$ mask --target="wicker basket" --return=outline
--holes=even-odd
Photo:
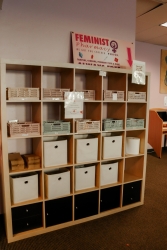
[[[133,129],[144,128],[144,119],[132,118],[128,118],[127,117],[126,124],[127,129]]]
[[[40,135],[40,123],[26,122],[8,122],[7,125],[8,136],[12,137],[25,136]]]
[[[124,91],[110,90],[104,90],[104,100],[107,101],[124,101]]]
[[[103,131],[119,130],[122,130],[123,128],[123,120],[109,119],[104,119],[103,122]]]
[[[100,121],[92,121],[88,119],[80,119],[76,120],[76,132],[79,133],[94,132],[99,132],[100,130]]]
[[[131,101],[144,102],[146,101],[146,92],[138,92],[128,91],[128,101]]]
[[[39,100],[39,88],[8,88],[6,89],[7,93],[6,92],[7,96],[7,100],[32,100],[30,101],[35,100]]]
[[[71,89],[67,89],[51,88],[44,88],[43,91],[43,99],[46,100],[64,100],[64,92],[69,92],[70,90]]]
[[[70,133],[70,122],[58,121],[59,120],[55,121],[44,121],[43,124],[43,134],[57,134]]]

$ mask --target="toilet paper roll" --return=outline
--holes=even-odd
[[[126,140],[126,154],[139,154],[140,142],[140,138],[132,137],[127,137]]]

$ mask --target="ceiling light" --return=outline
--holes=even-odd
[[[162,26],[167,27],[167,22],[163,23],[159,25]]]

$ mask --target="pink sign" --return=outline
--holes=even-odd
[[[134,57],[134,47],[133,43],[119,40],[96,36],[79,33],[72,32],[73,57],[73,62],[76,64],[80,64],[94,66],[99,66],[113,68],[127,68],[125,69],[131,68]]]

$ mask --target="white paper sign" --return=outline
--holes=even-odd
[[[141,85],[145,85],[145,62],[138,61],[134,60],[133,62],[132,69],[132,83],[141,84]]]
[[[65,118],[83,118],[83,104],[84,96],[84,92],[65,92],[65,106],[64,104],[65,112]]]

